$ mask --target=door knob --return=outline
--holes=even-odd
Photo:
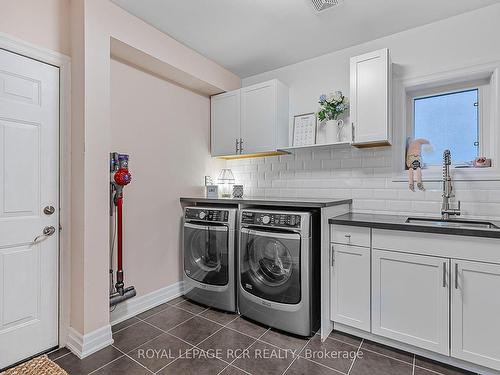
[[[54,226],[45,226],[43,230],[41,235],[36,236],[34,240],[33,239],[33,244],[35,244],[39,239],[43,237],[47,237],[52,236],[55,232],[56,230]]]
[[[43,210],[44,214],[48,215],[52,215],[55,211],[55,208],[52,206],[45,206]]]

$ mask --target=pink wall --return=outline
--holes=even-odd
[[[14,36],[36,45],[62,53],[66,55],[70,55],[70,29],[69,16],[70,0],[0,0],[0,32]]]
[[[220,161],[212,161],[209,154],[210,108],[209,98],[188,90],[115,60],[111,60],[111,149],[131,155],[130,168],[133,178],[132,183],[124,189],[124,261],[126,284],[135,286],[139,296],[164,287],[181,280],[180,237],[180,219],[182,212],[179,202],[180,195],[199,194],[205,173],[212,175]]]
[[[108,293],[109,261],[108,253],[109,241],[109,199],[108,195],[109,179],[108,160],[110,151],[114,148],[112,139],[110,83],[111,59],[111,38],[115,39],[141,52],[144,59],[153,59],[182,74],[167,78],[173,81],[186,77],[203,82],[222,91],[234,89],[240,86],[240,79],[233,74],[118,7],[108,0],[71,0],[72,14],[72,24],[80,27],[72,27],[72,48],[73,52],[72,77],[81,84],[73,87],[72,114],[73,142],[72,169],[82,171],[78,177],[73,174],[72,200],[75,205],[83,205],[82,209],[72,211],[72,257],[72,272],[80,278],[72,277],[73,287],[82,289],[72,296],[72,309],[79,309],[71,312],[71,326],[85,335],[109,325],[109,297]],[[178,241],[178,231],[173,238],[167,237],[165,243]],[[142,277],[148,280],[150,271],[146,269]],[[144,96],[149,97],[148,92],[141,92]],[[141,62],[134,61],[139,67]],[[138,137],[137,142],[144,142]]]

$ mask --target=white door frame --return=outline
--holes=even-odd
[[[0,48],[45,63],[58,67],[60,71],[59,104],[60,119],[59,128],[59,186],[60,214],[59,218],[62,228],[59,239],[59,346],[63,347],[66,345],[70,323],[70,302],[71,280],[70,276],[71,266],[70,259],[71,229],[70,225],[71,211],[71,184],[71,76],[71,62],[70,57],[60,53],[34,45],[4,33],[0,32]]]

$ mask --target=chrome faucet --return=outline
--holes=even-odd
[[[460,216],[461,212],[461,205],[459,200],[457,208],[451,208],[450,202],[451,198],[455,197],[453,190],[452,182],[450,172],[451,158],[451,154],[450,150],[445,150],[443,154],[443,187],[441,215],[443,220],[449,220],[450,215],[456,216]]]

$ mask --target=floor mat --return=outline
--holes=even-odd
[[[46,355],[43,355],[26,362],[6,371],[1,373],[0,375],[68,375],[68,373],[62,369],[55,363],[49,359]]]

